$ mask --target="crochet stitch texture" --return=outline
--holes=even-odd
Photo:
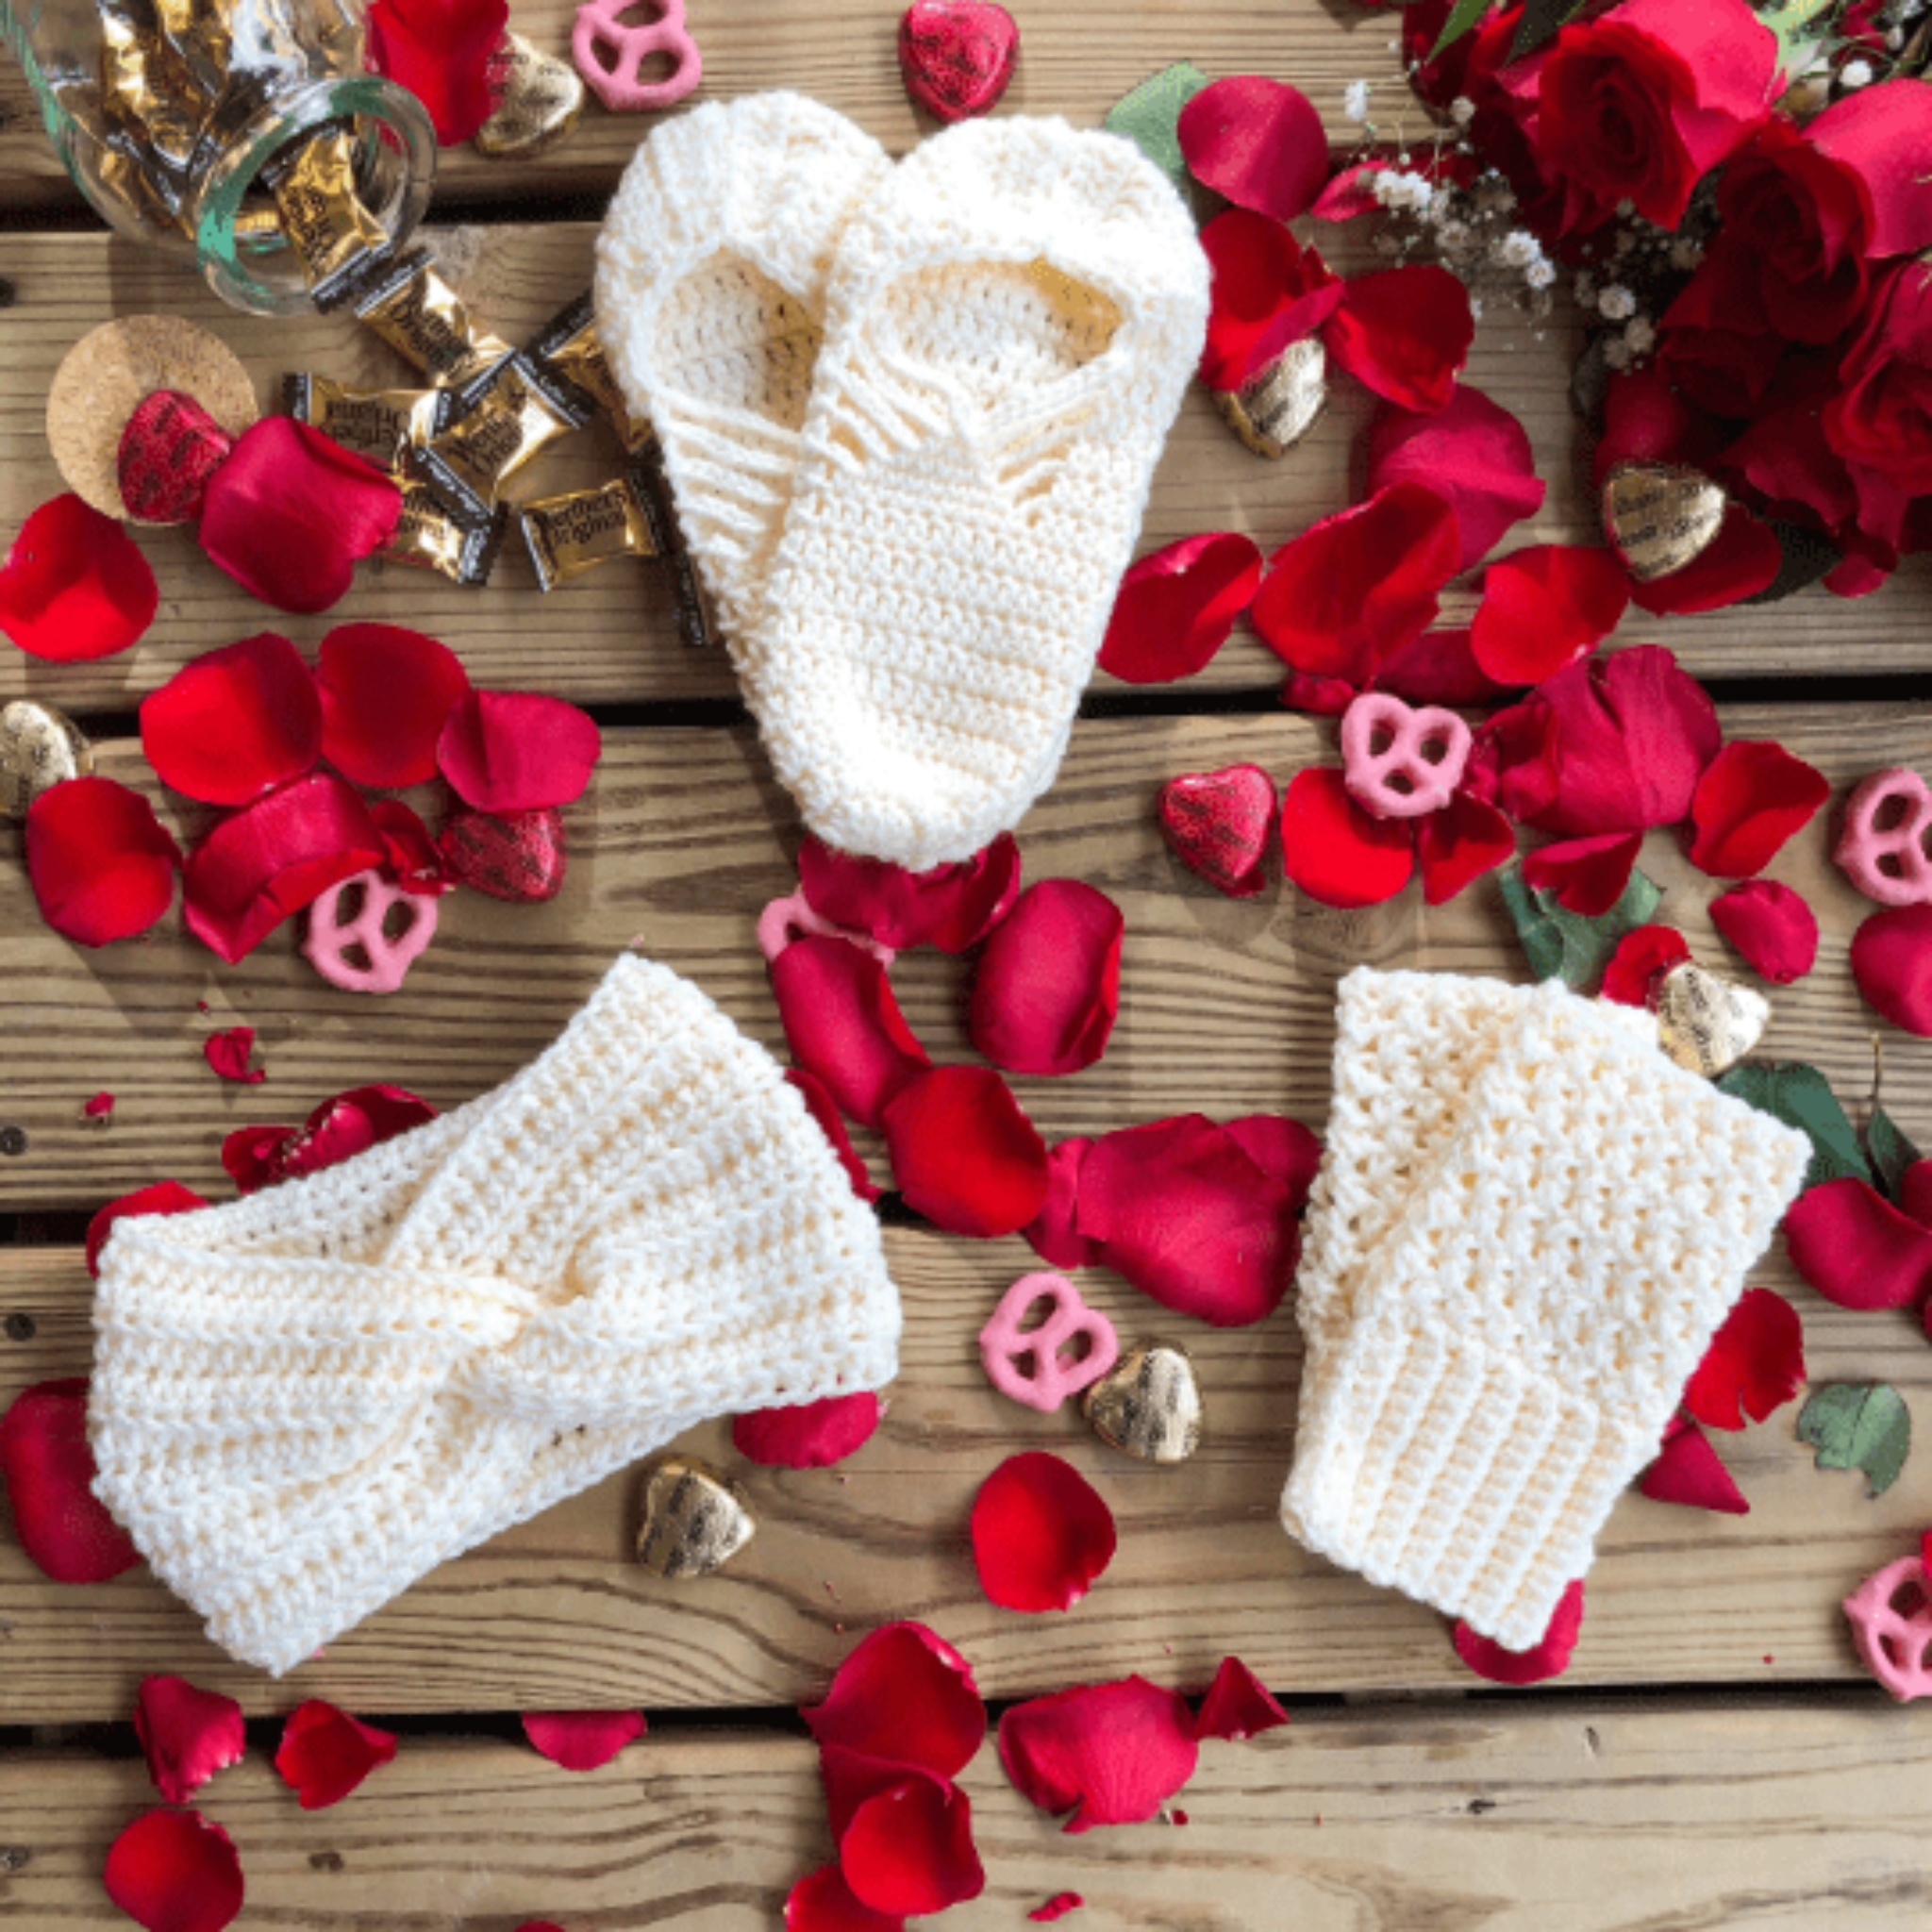
[[[1652,1458],[1684,1385],[1801,1184],[1811,1149],[1807,1139],[1667,1061],[1646,1012],[1582,999],[1555,983],[1527,989],[1450,975],[1357,969],[1341,981],[1333,1107],[1323,1165],[1312,1190],[1297,1290],[1306,1353],[1295,1457],[1282,1501],[1283,1524],[1312,1550],[1445,1611],[1513,1650],[1536,1644],[1568,1583],[1588,1571],[1596,1536],[1623,1490]]]
[[[874,1221],[778,1065],[694,987],[660,965],[624,956],[556,1043],[501,1090],[336,1167],[220,1208],[118,1222],[100,1259],[90,1418],[99,1494],[164,1581],[207,1618],[210,1637],[238,1657],[283,1674],[441,1563],[716,1415],[879,1387],[894,1374],[901,1314]]]

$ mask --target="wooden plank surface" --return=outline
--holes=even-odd
[[[1369,1926],[1450,1932],[1783,1932],[1794,1924],[1851,1932],[1908,1932],[1932,1912],[1924,1817],[1932,1790],[1932,1734],[1874,1694],[1768,1706],[1695,1704],[1665,1711],[1574,1701],[1559,1710],[1317,1711],[1246,1745],[1209,1742],[1173,1818],[1067,1836],[1010,1790],[990,1742],[962,1774],[988,1886],[944,1919],[956,1932],[1003,1932],[1057,1893],[1074,1890],[1086,1903],[1067,1923],[1084,1932],[1358,1932]],[[532,1917],[587,1932],[654,1926],[679,1932],[744,1932],[776,1924],[791,1883],[830,1855],[812,1746],[801,1738],[659,1733],[636,1743],[602,1771],[572,1777],[512,1743],[406,1739],[399,1757],[336,1809],[304,1814],[258,1751],[204,1790],[206,1810],[237,1843],[248,1892],[242,1924],[324,1932],[503,1932]],[[34,1752],[0,1765],[0,1921],[59,1932],[125,1927],[98,1882],[108,1844],[153,1795],[141,1764]]]

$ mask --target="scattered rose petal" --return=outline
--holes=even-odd
[[[387,848],[359,795],[340,778],[319,771],[269,794],[215,824],[188,857],[184,887],[185,916],[189,929],[231,965],[243,958],[278,924],[335,885],[384,862]]]
[[[98,1276],[100,1254],[119,1219],[142,1215],[165,1215],[192,1211],[208,1205],[203,1197],[173,1179],[149,1185],[120,1197],[98,1210],[90,1221],[84,1241],[84,1262],[91,1276]]]
[[[524,1713],[520,1722],[533,1749],[569,1772],[592,1771],[612,1760],[626,1744],[644,1735],[647,1727],[643,1712],[635,1710]]]
[[[1423,879],[1424,903],[1431,907],[1448,902],[1475,879],[1507,863],[1516,854],[1515,833],[1507,816],[1494,806],[1465,791],[1457,791],[1449,806],[1416,822],[1415,851]]]
[[[254,596],[286,612],[309,613],[326,610],[350,589],[356,561],[392,541],[401,513],[403,492],[393,478],[309,425],[276,413],[249,427],[208,483],[199,532],[201,547],[213,562]]]
[[[1467,1668],[1491,1682],[1518,1686],[1539,1683],[1560,1675],[1567,1668],[1581,1627],[1584,1609],[1584,1586],[1580,1578],[1568,1585],[1541,1641],[1529,1650],[1515,1653],[1474,1632],[1459,1618],[1455,1624],[1453,1643]]]
[[[1051,1813],[1076,1807],[1063,1828],[1073,1834],[1103,1825],[1147,1821],[1191,1779],[1199,1757],[1192,1718],[1185,1698],[1136,1675],[1116,1682],[1080,1687],[1014,1705],[1003,1715],[997,1731],[1001,1760],[1015,1789],[1033,1805]]]
[[[313,677],[292,642],[275,633],[262,633],[195,658],[141,703],[140,726],[142,749],[163,783],[191,798],[220,805],[240,805],[312,768],[323,740],[322,708]]]
[[[1010,1071],[1036,1075],[1067,1075],[1099,1060],[1113,1028],[1118,1007],[1120,957],[1125,923],[1119,908],[1107,894],[1076,879],[1056,878],[1039,881],[1025,890],[985,942],[975,974],[968,1022],[973,1044],[987,1058]]]
[[[242,1196],[253,1193],[284,1178],[282,1161],[298,1130],[287,1124],[251,1124],[232,1131],[224,1138],[220,1153],[221,1163]]]
[[[1598,918],[1610,910],[1626,890],[1643,838],[1642,832],[1622,833],[1611,832],[1547,845],[1524,856],[1524,879],[1534,891],[1554,892],[1562,908],[1586,918]]]
[[[1759,878],[1736,885],[1712,900],[1708,911],[1720,933],[1761,977],[1775,985],[1790,984],[1809,972],[1816,961],[1820,936],[1817,920],[1804,897],[1787,884]]]
[[[801,845],[798,860],[801,885],[814,911],[838,924],[862,931],[891,948],[906,949],[925,943],[957,955],[978,941],[1007,912],[1020,890],[1021,860],[1017,841],[1005,832],[971,858],[915,873],[889,861],[857,857],[834,850],[808,834]]]
[[[133,1542],[92,1492],[97,1471],[86,1430],[89,1380],[76,1377],[46,1381],[23,1390],[0,1418],[0,1465],[20,1548],[43,1574],[59,1583],[96,1583],[113,1577],[142,1560]]]
[[[1084,1596],[1113,1557],[1117,1540],[1113,1514],[1094,1488],[1061,1457],[1044,1451],[1008,1457],[980,1486],[971,1514],[971,1539],[981,1586],[990,1601],[1005,1608],[1026,1612],[1066,1609]]]
[[[1932,1288],[1932,1231],[1895,1208],[1864,1181],[1849,1176],[1827,1180],[1805,1191],[1787,1211],[1781,1225],[1789,1257],[1804,1279],[1828,1300],[1841,1307],[1861,1310],[1901,1307],[1917,1302]]]
[[[445,777],[469,805],[491,813],[508,813],[564,805],[576,799],[585,791],[601,752],[601,736],[595,723],[575,706],[540,693],[471,691],[460,696],[449,710],[437,741],[437,760]]]
[[[194,1790],[217,1772],[240,1762],[245,1752],[245,1726],[241,1704],[228,1696],[203,1690],[176,1675],[150,1674],[141,1682],[133,1715],[134,1726],[146,1759],[149,1774],[161,1796],[171,1804],[188,1804]]]
[[[397,789],[427,782],[437,773],[439,741],[452,708],[471,691],[469,676],[453,652],[438,641],[414,630],[385,623],[358,623],[337,626],[322,640],[316,675],[323,714],[322,756],[354,784]]]
[[[28,808],[25,834],[26,871],[41,914],[53,930],[81,945],[98,946],[145,931],[165,914],[173,902],[181,852],[144,797],[111,778],[91,775],[67,779],[36,795]]]
[[[1098,658],[1100,668],[1129,685],[1169,683],[1200,671],[1211,660],[1253,599],[1260,579],[1261,560],[1257,546],[1245,535],[1224,532],[1188,537],[1135,561],[1123,575]]]
[[[1244,1663],[1231,1656],[1224,1658],[1196,1715],[1194,1728],[1197,1739],[1212,1738],[1239,1741],[1290,1723],[1290,1716]]]
[[[108,1852],[102,1881],[111,1903],[149,1932],[221,1932],[239,1915],[245,1891],[239,1859],[227,1833],[193,1810],[157,1809],[142,1814],[121,1833]]]
[[[1235,205],[1285,224],[1307,212],[1328,174],[1328,146],[1319,113],[1299,89],[1260,75],[1236,75],[1214,81],[1195,93],[1180,112],[1175,132],[1185,159],[1193,176]]]
[[[1488,676],[1476,663],[1466,628],[1442,627],[1426,631],[1382,660],[1375,675],[1374,688],[1396,694],[1412,703],[1452,706],[1486,704],[1505,696],[1506,689]]]
[[[248,1066],[257,1035],[253,1027],[239,1025],[209,1035],[204,1041],[204,1055],[210,1068],[223,1079],[244,1085],[260,1084],[266,1077],[265,1070]]]
[[[1932,1036],[1932,906],[1915,905],[1879,910],[1863,921],[1850,946],[1850,964],[1859,994],[1873,1010],[1903,1030],[1924,1037]]]
[[[1484,575],[1482,598],[1470,627],[1471,645],[1476,663],[1499,684],[1538,684],[1591,652],[1620,623],[1628,600],[1628,575],[1616,555],[1605,549],[1545,542],[1518,550],[1490,565]]]
[[[1324,1148],[1319,1138],[1300,1122],[1281,1114],[1258,1114],[1235,1118],[1226,1123],[1224,1129],[1264,1174],[1287,1187],[1296,1208],[1305,1203],[1320,1165]]]
[[[1715,539],[1690,563],[1676,571],[1645,582],[1631,581],[1631,599],[1649,615],[1690,613],[1729,607],[1764,591],[1775,578],[1782,560],[1782,548],[1774,530],[1743,506],[1732,504]]]
[[[904,1916],[876,1912],[853,1894],[838,1863],[833,1862],[819,1868],[796,1882],[788,1895],[784,1910],[784,1932],[903,1932]]]
[[[1334,768],[1307,767],[1297,773],[1286,790],[1281,819],[1285,872],[1290,881],[1322,905],[1347,909],[1384,902],[1406,887],[1415,869],[1414,844],[1407,821],[1374,819],[1348,792],[1342,772]]]
[[[1082,1907],[1085,1902],[1082,1894],[1063,1890],[1026,1913],[1028,1921],[1039,1923],[1051,1923]]]
[[[918,1074],[894,1093],[881,1118],[892,1171],[907,1205],[946,1231],[987,1238],[1014,1232],[1037,1217],[1046,1200],[1048,1165],[1045,1144],[1001,1077],[990,1068],[940,1065]]]
[[[869,1125],[878,1126],[890,1101],[931,1062],[902,1016],[883,966],[874,955],[841,938],[809,936],[788,946],[770,968],[774,996],[792,1054],[824,1087],[843,1113]]]
[[[247,1126],[225,1137],[220,1158],[243,1195],[281,1180],[324,1170],[438,1117],[436,1108],[407,1090],[381,1083],[350,1090],[318,1105],[301,1128],[277,1125]]]
[[[874,1184],[864,1162],[858,1156],[833,1096],[823,1081],[803,1068],[786,1069],[785,1078],[803,1095],[808,1110],[825,1136],[844,1170],[858,1198],[870,1204],[880,1198],[881,1191]]]
[[[352,1793],[372,1772],[396,1756],[396,1737],[362,1722],[325,1701],[314,1698],[300,1705],[289,1716],[275,1761],[276,1771],[296,1792],[302,1809],[327,1808]]]
[[[1379,406],[1368,430],[1367,489],[1371,494],[1397,481],[1416,482],[1446,499],[1455,512],[1459,539],[1458,572],[1478,562],[1514,524],[1536,513],[1545,502],[1546,485],[1536,474],[1530,441],[1516,416],[1464,382],[1439,411],[1422,412],[1386,402]]]
[[[856,1452],[876,1430],[882,1410],[874,1391],[857,1391],[799,1405],[782,1406],[739,1415],[732,1424],[733,1446],[758,1464],[796,1468],[829,1467]]]
[[[1689,856],[1697,867],[1717,876],[1744,877],[1759,872],[1787,841],[1821,809],[1830,793],[1830,781],[1821,773],[1774,741],[1735,740],[1725,742],[1701,776],[1690,804],[1693,835]]]
[[[980,1894],[985,1875],[972,1840],[970,1799],[955,1784],[918,1769],[874,1759],[832,1744],[821,1748],[821,1762],[827,1793],[829,1821],[844,1879],[856,1897],[874,1910],[894,1915],[936,1912]]]
[[[489,77],[491,56],[502,41],[508,17],[508,0],[374,0],[367,14],[367,62],[371,71],[386,76],[416,94],[431,116],[439,145],[451,146],[471,140],[494,109]]]
[[[1617,1003],[1640,1008],[1649,1005],[1656,980],[1671,967],[1691,959],[1691,951],[1680,931],[1663,924],[1647,924],[1633,929],[1620,941],[1606,968],[1600,996]]]
[[[1431,264],[1392,268],[1349,277],[1341,305],[1324,329],[1324,342],[1333,362],[1377,394],[1404,408],[1424,413],[1441,410],[1450,402],[1474,336],[1468,288],[1446,269]]]
[[[1790,1303],[1771,1290],[1748,1287],[1714,1335],[1707,1353],[1686,1385],[1681,1405],[1696,1421],[1707,1425],[1730,1430],[1742,1429],[1747,1419],[1760,1423],[1796,1395],[1806,1377],[1801,1320]]]
[[[103,1090],[91,1097],[83,1104],[82,1111],[85,1118],[107,1120],[111,1118],[116,1103],[114,1093]]]
[[[1065,1270],[1098,1264],[1104,1259],[1104,1245],[1081,1235],[1077,1224],[1077,1190],[1085,1155],[1093,1143],[1089,1138],[1072,1137],[1056,1143],[1048,1153],[1048,1193],[1039,1215],[1021,1231],[1037,1254],[1053,1267]]]
[[[943,1779],[962,1771],[976,1751],[986,1731],[986,1713],[965,1657],[928,1628],[915,1622],[895,1622],[872,1632],[852,1650],[839,1669],[823,1703],[802,1707],[801,1714],[818,1742],[896,1764],[915,1766]]]
[[[158,606],[158,586],[145,557],[120,525],[70,491],[41,506],[27,517],[0,567],[0,630],[27,654],[58,663],[95,659],[127,649],[146,631]]]
[[[450,891],[456,882],[449,874],[440,847],[418,814],[399,798],[378,798],[369,803],[369,814],[382,839],[386,853],[384,869],[406,892],[435,897]]]
[[[1200,232],[1200,243],[1210,269],[1210,310],[1198,374],[1211,391],[1238,391],[1263,373],[1288,347],[1313,335],[1332,315],[1343,298],[1344,287],[1314,247],[1304,248],[1290,230],[1266,216],[1233,208],[1211,219]]]
[[[1897,76],[1845,93],[1807,125],[1804,138],[1819,152],[1857,174],[1869,192],[1874,218],[1869,252],[1875,258],[1920,252],[1932,243],[1932,181],[1925,165],[1925,128],[1932,120],[1932,84],[1922,78]]]
[[[1639,1485],[1641,1493],[1653,1500],[1721,1513],[1748,1515],[1750,1507],[1719,1455],[1696,1423],[1674,1415],[1667,1424],[1657,1456],[1645,1472]]]

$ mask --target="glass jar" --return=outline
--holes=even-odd
[[[197,266],[215,291],[236,308],[261,313],[291,313],[311,306],[310,278],[280,223],[276,203],[258,179],[266,163],[333,125],[345,129],[355,198],[398,248],[425,211],[434,175],[436,142],[428,114],[412,93],[364,71],[361,0],[0,0],[0,26],[28,77],[53,144],[88,202],[122,235],[164,248]]]

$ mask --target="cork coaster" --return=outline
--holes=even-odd
[[[55,374],[47,407],[47,435],[57,465],[70,488],[95,508],[117,519],[131,520],[118,484],[118,450],[125,425],[140,403],[156,390],[175,390],[193,396],[228,433],[238,436],[258,419],[254,383],[241,361],[217,337],[179,317],[150,315],[124,318],[99,326],[76,342]]]

